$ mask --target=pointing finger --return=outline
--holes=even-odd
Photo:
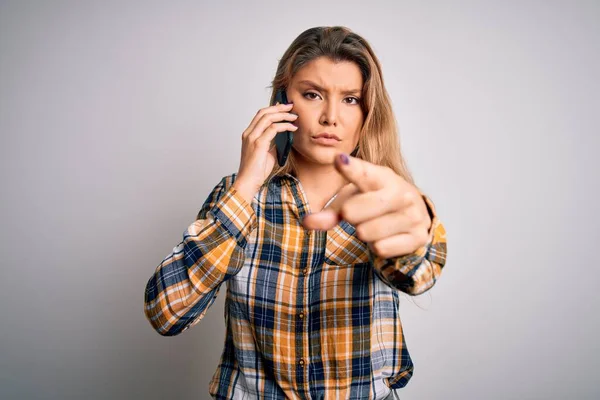
[[[380,189],[384,186],[386,175],[387,173],[385,168],[368,162],[361,159],[350,156],[344,153],[340,153],[335,160],[335,167],[347,180],[356,185],[361,192],[367,192]]]

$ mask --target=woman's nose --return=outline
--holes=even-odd
[[[326,125],[336,125],[338,117],[337,113],[339,112],[338,107],[336,103],[331,101],[326,101],[323,107],[321,118],[321,124]]]

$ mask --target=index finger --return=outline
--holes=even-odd
[[[249,132],[253,131],[258,123],[265,114],[281,112],[288,112],[292,109],[293,105],[292,103],[285,104],[281,104],[277,103],[279,104],[269,106],[261,109],[257,112],[247,128],[245,132]]]
[[[348,181],[355,184],[361,192],[367,192],[377,190],[384,187],[385,179],[385,171],[384,167],[371,163],[361,159],[350,156],[344,153],[340,153],[335,160],[335,167]]]

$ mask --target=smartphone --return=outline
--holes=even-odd
[[[276,151],[277,155],[277,159],[279,166],[283,166],[287,159],[291,150],[293,142],[293,132],[289,131],[285,131],[277,134],[274,140],[275,140]],[[275,105],[278,101],[281,104],[288,104],[288,100],[286,94],[285,88],[282,88],[277,91],[274,99],[271,105]]]

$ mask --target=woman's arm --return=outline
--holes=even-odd
[[[256,217],[250,204],[232,187],[236,174],[222,179],[206,200],[197,216],[197,220],[188,227],[183,234],[183,239],[159,265],[147,283],[145,291],[145,315],[154,329],[163,336],[172,336],[180,333],[194,325],[202,319],[209,307],[213,304],[221,284],[239,272],[244,262],[244,251],[246,244],[246,238],[256,227]]]

